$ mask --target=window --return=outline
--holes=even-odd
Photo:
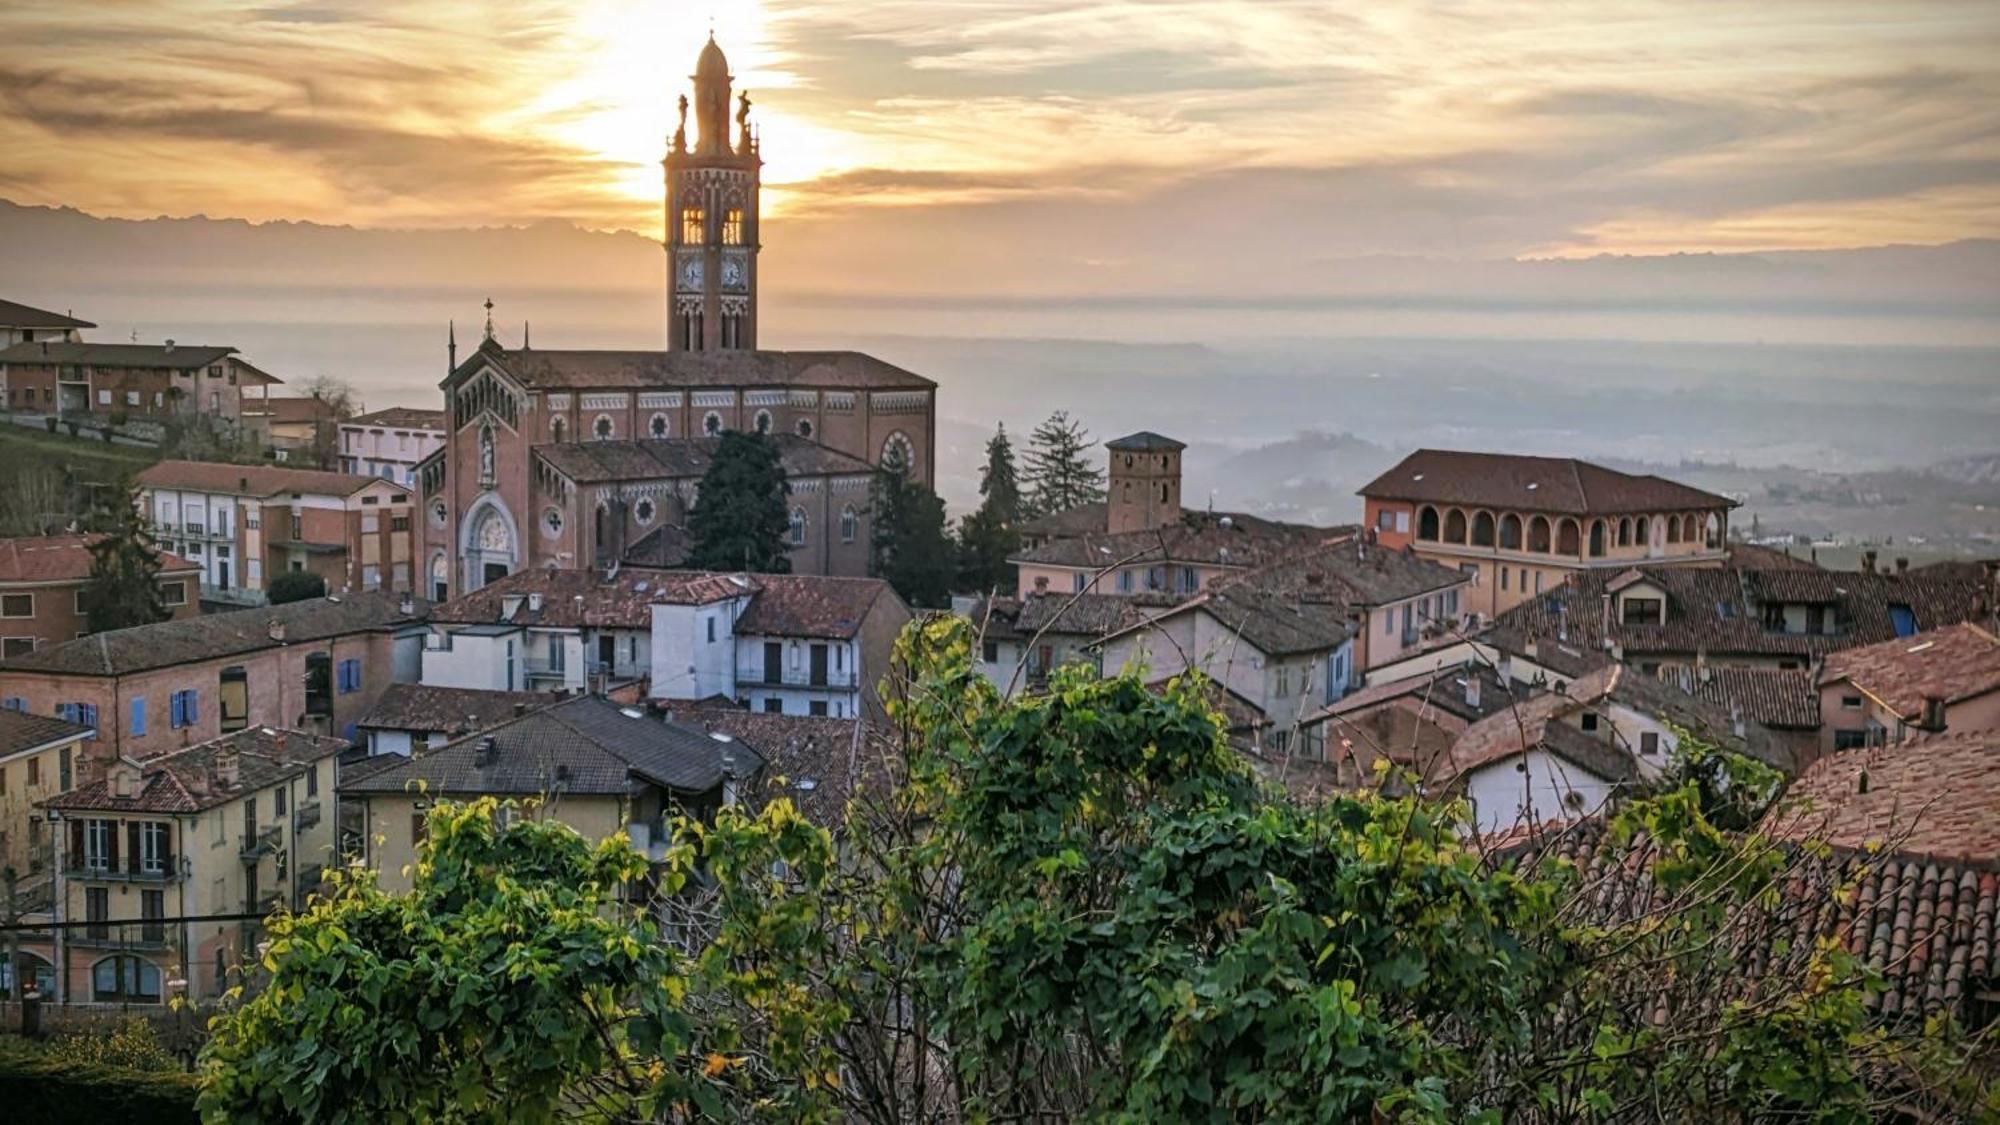
[[[795,431],[800,437],[809,439],[813,437],[815,431],[813,421],[801,418],[795,423]]]
[[[703,418],[703,431],[705,435],[712,437],[719,435],[723,428],[723,419],[717,411],[709,411]]]
[[[291,538],[295,541],[301,541],[303,537],[302,513],[295,510],[290,513]]]
[[[411,526],[410,517],[406,514],[397,514],[391,516],[391,533],[401,533],[408,532]]]
[[[1834,746],[1836,750],[1846,750],[1862,748],[1868,746],[1869,732],[1865,730],[1835,730]]]
[[[33,652],[36,646],[36,638],[30,636],[0,638],[0,657],[10,658],[27,655]]]
[[[1507,591],[1510,587],[1509,578],[1510,572],[1509,568],[1503,566],[1499,568],[1499,586],[1502,591]]]
[[[427,839],[427,818],[425,812],[419,811],[411,814],[410,827],[410,846],[414,850]]]
[[[93,999],[100,1002],[158,1002],[161,998],[159,968],[147,961],[133,955],[116,955],[97,962],[92,969]]]
[[[999,647],[996,641],[987,640],[982,642],[982,661],[989,664],[997,663],[999,659]]]
[[[1134,589],[1134,572],[1128,569],[1118,571],[1116,579],[1116,585],[1119,593],[1131,593]]]
[[[724,213],[722,233],[722,240],[725,245],[739,246],[744,244],[744,211],[740,208],[727,208]]]
[[[1377,531],[1392,531],[1395,524],[1395,513],[1387,508],[1378,511],[1376,525]]]
[[[112,400],[112,394],[110,390],[106,389],[101,389],[97,391],[97,400],[98,404],[107,406],[111,404]]]
[[[135,737],[143,737],[146,732],[146,700],[142,697],[134,697],[130,702],[130,734]]]
[[[1841,700],[1841,709],[1851,711],[1860,711],[1863,706],[1863,698],[1858,695],[1844,695]]]
[[[650,416],[648,424],[648,431],[654,439],[664,439],[668,437],[670,432],[670,424],[668,416],[663,413],[656,413]]]
[[[141,894],[142,915],[141,940],[148,942],[164,942],[166,935],[165,928],[162,921],[164,917],[164,890],[143,890]]]
[[[828,705],[826,701],[822,700],[814,700],[809,702],[808,707],[808,714],[814,716],[823,717],[828,714]]]
[[[611,439],[614,433],[614,423],[608,415],[600,415],[593,421],[593,433],[596,439],[601,441]]]
[[[683,323],[683,350],[699,350],[703,345],[703,316],[698,312],[686,314]]]
[[[170,698],[170,728],[179,729],[195,725],[198,721],[198,692],[192,688],[174,692]]]
[[[806,541],[807,525],[806,515],[803,509],[795,508],[791,512],[789,524],[789,536],[791,545],[796,547],[805,545]]]
[[[840,520],[840,536],[843,543],[852,543],[856,540],[858,519],[855,509],[851,506],[845,506],[842,510]]]
[[[551,432],[553,441],[559,443],[563,440],[566,426],[566,422],[564,418],[558,416],[551,420]]]
[[[778,697],[769,697],[764,700],[763,709],[765,713],[775,714],[779,714],[783,713],[782,699]]]
[[[1087,576],[1082,573],[1073,574],[1073,592],[1081,593],[1086,589],[1087,583]]]
[[[700,207],[682,207],[681,212],[681,243],[686,244],[702,244],[706,238],[704,209]]]
[[[705,619],[706,629],[706,639],[708,643],[714,643],[716,639],[715,617],[711,616]]]
[[[338,694],[352,694],[360,691],[362,687],[361,661],[357,659],[346,659],[339,662],[338,669]]]
[[[125,394],[125,402],[127,406],[136,406],[140,405],[141,399],[141,393],[135,390],[128,390]]]
[[[1580,717],[1580,727],[1586,732],[1596,732],[1599,728],[1599,716],[1594,712],[1585,711]]]
[[[741,314],[731,313],[723,313],[721,320],[721,343],[724,348],[739,348],[743,346],[745,317]]]
[[[26,780],[29,787],[38,787],[40,783],[40,759],[36,757],[28,760],[26,764]]]
[[[186,583],[182,581],[161,582],[162,604],[172,607],[187,605]],[[218,556],[224,549],[218,548]]]
[[[83,839],[84,843],[83,867],[95,871],[109,870],[115,863],[114,842],[115,822],[107,819],[90,819],[85,822]]]
[[[1643,755],[1654,756],[1659,753],[1659,734],[1655,732],[1642,732],[1640,742],[1640,750]]]
[[[32,618],[34,614],[34,599],[32,594],[8,594],[0,597],[0,617],[9,618]]]
[[[657,514],[657,507],[652,499],[641,497],[634,506],[634,514],[640,524],[650,526],[653,522]]]
[[[144,872],[157,874],[167,871],[170,858],[168,846],[169,837],[167,824],[159,822],[144,822],[137,827],[140,846],[139,869]]]
[[[275,817],[281,818],[287,813],[287,790],[281,787],[273,790],[273,812]]]
[[[108,913],[108,888],[94,887],[86,889],[86,921],[88,925],[86,933],[89,938],[101,941],[109,938]]]
[[[315,766],[306,773],[306,794],[309,798],[318,796],[318,768]]]
[[[1283,698],[1290,695],[1290,670],[1288,666],[1280,664],[1276,668],[1274,674],[1274,697]]]
[[[1627,597],[1622,600],[1622,609],[1621,620],[1624,625],[1652,625],[1661,623],[1662,600],[1655,598],[1645,598]]]
[[[755,414],[753,420],[753,428],[756,433],[762,435],[768,435],[772,429],[773,421],[771,413],[767,410],[760,409]]]
[[[72,747],[66,746],[60,749],[58,757],[59,771],[59,789],[64,792],[69,791],[72,787],[73,776]]]

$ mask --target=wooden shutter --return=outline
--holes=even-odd
[[[119,841],[116,821],[108,821],[110,828],[106,835],[108,851],[106,862],[106,869],[117,871],[119,864]]]
[[[142,850],[140,821],[126,822],[128,844],[127,867],[128,872],[137,875],[141,869],[141,856]]]
[[[84,860],[85,844],[84,825],[83,821],[74,819],[69,822],[70,836],[69,851],[70,849],[69,864],[72,868],[82,868]]]

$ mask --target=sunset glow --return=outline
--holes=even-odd
[[[257,5],[226,0],[131,0],[114,6],[13,8],[0,17],[11,51],[0,67],[0,197],[127,217],[191,213],[388,226],[453,226],[557,220],[658,233],[659,160],[694,56],[712,28],[756,106],[773,214],[836,215],[859,208],[948,208],[974,228],[1020,206],[1069,207],[1114,197],[1171,229],[1180,208],[1267,189],[1312,220],[1299,236],[1332,252],[1501,255],[1842,246],[1888,241],[1936,242],[1998,234],[2000,19],[1990,6],[1939,2],[1887,6],[1824,0],[1775,8],[1630,1],[1566,7],[1411,3],[1349,11],[1306,2],[972,0],[940,6],[869,0],[749,0],[711,7],[630,0],[492,6],[463,0],[412,7],[329,0]],[[1245,175],[1280,186],[1246,190]]]

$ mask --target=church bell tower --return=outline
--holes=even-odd
[[[691,149],[687,138],[688,97],[679,99],[679,123],[665,159],[665,245],[668,273],[667,302],[668,349],[678,351],[716,351],[756,348],[756,269],[759,235],[760,151],[749,121],[750,99],[741,94],[735,114],[738,135],[732,141],[730,125],[731,77],[725,56],[711,34],[692,75],[697,138]]]

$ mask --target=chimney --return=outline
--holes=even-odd
[[[1600,634],[1603,639],[1603,646],[1607,651],[1613,648],[1614,644],[1612,636],[1612,595],[1607,592],[1600,596],[1601,609]]]
[[[112,779],[114,795],[119,798],[132,798],[136,793],[138,777],[135,770],[121,764],[113,770]]]
[[[285,623],[280,619],[274,618],[267,623],[267,634],[272,642],[281,644],[285,643],[286,633]]]
[[[475,767],[484,768],[492,765],[497,757],[497,741],[493,736],[489,735],[480,739],[475,748],[474,763]]]
[[[218,788],[234,788],[240,780],[240,755],[232,742],[219,748],[213,759],[213,771]]]
[[[400,598],[398,605],[399,613],[404,616],[413,616],[415,612],[414,596],[411,592],[405,591]]]
[[[1876,571],[1878,552],[1870,548],[1862,553],[1862,572],[1873,575]]]
[[[528,608],[533,612],[541,612],[543,605],[543,595],[539,592],[531,592],[528,596]]]
[[[1923,697],[1920,724],[1922,728],[1931,731],[1943,731],[1946,725],[1946,701],[1940,696],[1927,694]]]
[[[1899,576],[1905,575],[1908,571],[1909,567],[1909,559],[1906,557],[1898,557],[1895,561],[1895,573]]]
[[[512,712],[515,717],[520,717],[526,714],[527,710],[527,706],[525,702],[517,701],[512,705]]]
[[[1467,706],[1476,711],[1481,707],[1481,682],[1477,671],[1468,672],[1465,680],[1464,697]]]
[[[169,338],[164,341],[163,354],[173,354],[176,343],[174,339]]]

